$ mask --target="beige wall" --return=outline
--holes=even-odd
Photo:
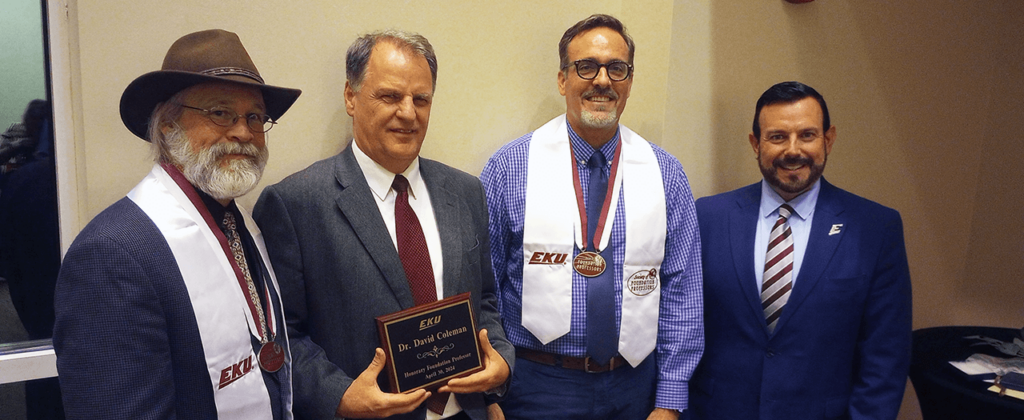
[[[594,12],[612,13],[623,19],[637,40],[636,77],[624,122],[681,159],[698,198],[756,182],[759,178],[747,140],[755,100],[769,84],[796,79],[818,88],[827,98],[839,136],[825,174],[832,183],[901,211],[914,284],[915,328],[950,324],[1020,327],[1024,313],[1024,257],[1023,143],[1017,133],[1024,94],[1024,64],[1019,27],[1024,21],[1024,2],[1013,0],[970,2],[951,0],[823,0],[795,6],[779,0],[615,1],[387,1],[361,2],[333,0],[236,2],[91,0],[71,3],[73,90],[80,134],[76,144],[81,224],[125,194],[150,168],[147,144],[131,136],[121,123],[116,109],[121,91],[134,77],[158,67],[169,44],[186,32],[217,27],[237,32],[269,83],[304,89],[304,94],[270,135],[271,161],[263,186],[339,151],[351,134],[351,123],[341,104],[344,51],[357,34],[391,26],[422,33],[432,41],[439,57],[438,90],[423,154],[476,174],[496,148],[565,110],[555,84],[558,38],[567,26]],[[920,418],[915,399],[909,394],[901,419]],[[240,201],[250,208],[256,197],[254,192]]]
[[[421,33],[431,41],[439,58],[439,71],[431,124],[421,155],[443,161],[476,175],[489,156],[499,147],[564,111],[564,100],[558,93],[555,79],[558,66],[557,42],[565,28],[593,12],[612,13],[628,21],[646,22],[631,27],[640,48],[637,53],[638,75],[625,121],[656,139],[661,137],[666,112],[668,53],[673,7],[672,1],[647,2],[643,7],[627,6],[621,1],[557,2],[544,1],[492,2],[438,1],[427,6],[403,1],[350,2],[334,1],[299,2],[217,3],[196,0],[171,2],[98,0],[77,3],[78,39],[81,59],[85,184],[83,223],[124,194],[150,169],[148,146],[125,130],[118,116],[118,101],[125,86],[138,75],[158,68],[169,45],[184,33],[217,27],[238,33],[268,83],[303,89],[303,95],[269,135],[272,159],[260,188],[240,201],[251,207],[263,186],[340,151],[351,136],[351,119],[343,112],[344,52],[358,34],[391,26]]]

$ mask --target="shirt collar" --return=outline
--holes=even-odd
[[[591,145],[584,140],[572,129],[571,125],[567,122],[567,127],[571,146],[577,160],[581,164],[586,165],[595,150]],[[618,142],[620,137],[618,128],[614,137],[599,148],[606,158],[606,162],[611,162]]]
[[[353,139],[352,144],[353,150],[357,163],[362,171],[367,182],[371,190],[378,201],[384,201],[391,191],[391,187],[396,174],[389,171],[374,161],[360,149]],[[417,196],[417,191],[421,191],[425,188],[419,168],[419,157],[417,157],[402,174],[409,182],[409,194],[414,200]]]
[[[820,187],[821,179],[820,178],[812,185],[811,189],[801,194],[790,201],[788,203],[793,209],[795,214],[802,220],[807,220],[813,213],[820,191]],[[769,185],[767,181],[762,179],[761,186],[761,201],[759,210],[762,217],[768,217],[782,205],[787,203],[774,189]]]

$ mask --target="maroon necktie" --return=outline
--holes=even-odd
[[[415,213],[409,204],[408,197],[409,182],[403,175],[396,175],[391,187],[396,191],[395,210],[396,232],[399,256],[403,266],[414,300],[415,306],[436,301],[437,297],[432,265],[422,228]],[[449,394],[435,392],[426,402],[427,409],[439,414],[443,413]]]
[[[435,282],[433,270],[421,225],[408,200],[408,181],[403,175],[396,175],[391,187],[396,191],[395,210],[396,231],[398,252],[416,305],[437,301]]]

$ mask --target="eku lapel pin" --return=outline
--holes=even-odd
[[[843,224],[833,224],[828,234],[830,236],[835,235],[840,233],[843,226]]]

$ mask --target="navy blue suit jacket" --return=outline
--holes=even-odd
[[[706,350],[691,382],[691,418],[723,420],[830,419],[896,419],[906,384],[911,348],[911,286],[900,215],[895,211],[837,188],[822,179],[805,256],[793,290],[773,334],[768,332],[754,270],[754,238],[761,196],[760,183],[696,201],[703,250]]]
[[[56,319],[53,340],[67,419],[217,419],[214,393],[196,320],[185,284],[170,247],[152,220],[130,199],[122,198],[95,217],[82,231],[71,246],[61,268],[55,292]],[[278,303],[276,293],[272,291],[275,307]],[[277,331],[283,331],[283,322],[279,321]],[[284,334],[277,337],[283,346]]]

